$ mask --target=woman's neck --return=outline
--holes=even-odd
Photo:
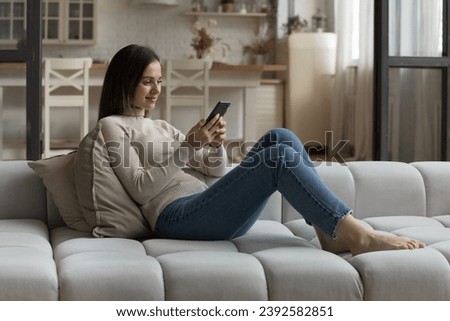
[[[125,106],[123,115],[127,116],[144,117],[145,113],[145,110],[141,108],[133,107],[126,107]]]

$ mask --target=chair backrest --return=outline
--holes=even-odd
[[[170,122],[171,120],[171,108],[174,106],[196,106],[201,107],[202,116],[206,116],[206,113],[209,107],[209,71],[212,65],[211,61],[195,59],[187,59],[183,60],[167,60],[164,62],[165,88],[165,95],[166,103],[162,114],[162,118]],[[189,93],[180,89],[189,89]]]
[[[69,107],[77,107],[81,108],[80,117],[80,140],[88,133],[89,115],[89,70],[92,65],[92,58],[87,57],[83,58],[44,58],[44,110],[43,114],[44,128],[44,157],[50,156],[50,107],[57,107],[62,108]]]
[[[87,97],[89,86],[89,70],[92,65],[92,58],[44,58],[44,99],[48,98],[49,105],[57,106],[57,101],[52,97],[57,97],[56,92],[57,89],[65,87],[72,87],[80,92],[78,95]]]

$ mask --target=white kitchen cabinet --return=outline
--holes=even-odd
[[[288,68],[286,72],[279,73],[278,77],[285,80],[285,127],[290,129],[307,145],[319,148],[327,147],[326,132],[331,130],[331,110],[336,59],[336,51],[337,39],[334,33],[294,33],[278,41],[277,48],[277,63],[286,64]]]
[[[42,35],[44,44],[94,44],[96,39],[96,9],[95,0],[43,0],[42,5]],[[27,26],[26,25],[26,0],[0,0],[0,45],[16,45],[25,38]]]
[[[43,0],[43,44],[94,44],[96,39],[96,9],[95,0]]]
[[[17,44],[19,40],[23,39],[25,37],[26,23],[26,5],[25,0],[0,0],[0,43],[9,45],[10,44]]]

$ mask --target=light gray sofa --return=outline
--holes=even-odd
[[[22,161],[2,161],[0,167],[0,300],[450,300],[450,162],[423,162],[410,164],[393,162],[350,162],[344,166],[337,164],[323,164],[317,168],[326,183],[355,210],[355,216],[374,229],[417,238],[428,244],[425,249],[366,253],[353,257],[349,254],[335,255],[321,250],[314,231],[278,193],[272,197],[261,218],[248,234],[232,241],[216,241],[212,242],[157,239],[137,240],[114,238],[93,238],[89,234],[72,230],[64,224],[44,186],[41,178]]]

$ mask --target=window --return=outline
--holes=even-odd
[[[41,83],[41,1],[37,0],[15,0],[13,1],[0,1],[0,21],[7,27],[8,37],[5,41],[16,45],[11,48],[0,48],[0,60],[2,69],[0,73],[0,119],[0,159],[40,159],[40,126],[41,122],[40,113],[40,105],[42,88]],[[22,108],[15,108],[7,101],[20,100]],[[19,89],[15,81],[18,81],[25,86],[25,90]],[[34,28],[21,28],[28,25]],[[12,77],[18,74],[19,79]],[[6,29],[0,28],[0,33]]]
[[[407,162],[429,160],[450,160],[450,132],[448,88],[450,88],[450,64],[448,35],[449,9],[450,0],[375,0],[375,88],[375,108],[376,112],[375,137],[375,158],[382,160],[395,160]]]

